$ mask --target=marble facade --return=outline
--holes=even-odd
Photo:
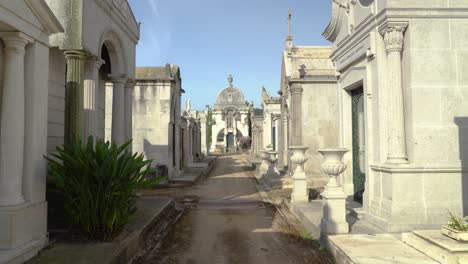
[[[255,108],[251,107],[251,118],[252,134],[252,138],[251,155],[253,159],[257,159],[257,161],[260,157],[260,151],[265,148],[263,141],[263,122],[264,118],[263,109]]]
[[[394,0],[356,1],[341,0],[332,2],[332,18],[323,35],[333,43],[331,58],[335,65],[338,77],[339,107],[339,145],[351,150],[344,159],[348,169],[343,175],[344,190],[349,196],[356,192],[356,176],[365,175],[362,214],[363,219],[388,232],[396,232],[418,229],[438,228],[447,221],[447,211],[462,215],[468,215],[467,178],[468,151],[467,136],[468,126],[466,92],[466,52],[468,23],[466,7],[468,2],[443,0],[413,1]],[[354,136],[353,127],[360,129],[360,136]]]
[[[47,176],[45,154],[63,144],[67,144],[76,139],[86,140],[88,135],[92,135],[105,138],[105,110],[106,100],[105,91],[106,83],[112,83],[113,104],[112,123],[112,139],[120,144],[131,138],[132,117],[131,104],[135,66],[135,47],[139,37],[139,28],[127,1],[93,1],[20,0],[0,2],[0,89],[2,93],[1,111],[0,164],[0,263],[22,263],[37,254],[47,243],[47,203],[45,199],[46,181]]]
[[[269,147],[274,151],[278,152],[280,147],[279,143],[280,135],[279,130],[281,123],[281,98],[272,96],[266,91],[265,86],[262,89],[262,100],[261,105],[263,109],[263,122],[262,126],[263,130],[262,136],[263,136],[262,142],[263,148]]]
[[[232,76],[228,77],[229,85],[218,94],[217,99],[212,111],[213,124],[212,127],[212,141],[211,152],[233,152],[237,151],[237,142],[240,137],[249,135],[250,104],[244,100],[245,98],[242,92],[239,88],[233,86],[233,81]]]
[[[168,64],[164,67],[137,67],[133,100],[133,152],[144,153],[145,158],[154,160],[152,166],[165,165],[168,169],[168,175],[170,179],[181,175],[181,166],[179,157],[180,145],[181,101],[181,96],[184,91],[181,86],[182,82],[179,67],[175,65]]]
[[[4,1],[0,3],[0,123],[0,255],[0,263],[23,262],[30,258],[46,245],[48,241],[47,228],[47,203],[45,199],[45,184],[47,175],[46,162],[43,157],[46,151],[47,127],[47,97],[49,68],[43,66],[49,64],[49,35],[65,31],[45,0],[26,1]]]
[[[50,52],[49,77],[48,150],[53,150],[58,146],[77,138],[85,141],[89,135],[111,139],[118,144],[122,144],[132,138],[132,97],[135,75],[135,60],[136,44],[139,40],[140,28],[127,1],[116,1],[112,0],[98,1],[68,1],[45,0],[65,29],[64,33],[53,34],[50,39],[51,48]],[[62,87],[65,82],[66,88]]]
[[[336,86],[337,82],[333,65],[330,59],[331,47],[298,46],[294,46],[291,35],[287,42],[283,57],[280,88],[281,102],[281,115],[278,121],[280,126],[279,149],[279,166],[287,168],[292,174],[294,167],[288,154],[290,147],[302,145],[308,147],[306,154],[307,161],[303,166],[310,188],[320,188],[326,185],[327,177],[321,170],[320,165],[321,157],[317,150],[329,146],[338,145],[338,118],[336,114],[339,108]]]

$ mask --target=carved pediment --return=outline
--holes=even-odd
[[[325,30],[322,34],[329,41],[333,42],[337,41],[337,38],[342,38],[353,33],[360,28],[361,24],[372,15],[372,10],[371,6],[374,4],[375,0],[332,0],[332,14],[330,22]]]
[[[345,8],[347,8],[348,2],[348,0],[331,0],[332,2],[332,12],[331,19],[328,25],[325,30],[322,34],[326,39],[332,42],[334,42],[339,34],[342,27],[343,21],[344,16],[346,15]]]

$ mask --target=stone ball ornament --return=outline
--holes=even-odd
[[[364,7],[368,7],[373,4],[374,0],[359,0],[359,3]]]

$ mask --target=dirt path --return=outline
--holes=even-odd
[[[149,255],[145,263],[175,263],[179,264],[240,263],[244,264],[253,263],[318,263],[331,263],[323,259],[323,253],[314,249],[312,242],[302,237],[293,230],[289,226],[275,208],[268,204],[264,204],[255,186],[255,179],[244,157],[240,156],[225,156],[218,158],[217,163],[207,179],[195,186],[183,192],[187,195],[195,197],[198,201],[190,211],[180,220],[164,242],[161,249]]]

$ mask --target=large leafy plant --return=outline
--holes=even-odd
[[[152,160],[145,160],[142,154],[132,154],[127,150],[131,141],[119,146],[98,139],[95,143],[90,136],[87,144],[77,141],[69,145],[58,147],[56,153],[49,153],[48,162],[49,175],[55,189],[61,193],[64,198],[65,209],[73,225],[80,230],[87,238],[109,241],[116,237],[136,211],[136,190],[140,188],[147,188],[153,186],[160,179],[150,180],[147,176],[154,171],[149,166]]]

